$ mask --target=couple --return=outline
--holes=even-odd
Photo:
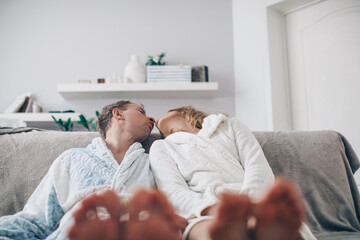
[[[254,235],[258,239],[296,239],[303,215],[303,212],[296,193],[289,184],[282,182],[276,183],[264,198],[262,195],[274,180],[272,172],[255,138],[248,129],[235,119],[229,119],[222,115],[207,115],[190,107],[173,109],[155,123],[165,139],[154,143],[150,152],[151,170],[148,156],[140,144],[151,133],[155,119],[147,117],[143,107],[128,101],[120,101],[105,107],[99,117],[98,128],[102,138],[95,138],[86,149],[70,149],[58,157],[25,206],[24,210],[12,216],[6,216],[0,219],[0,236],[9,239],[64,239],[68,233],[69,239],[125,239],[129,240],[162,239],[237,239],[252,239]],[[142,187],[129,199],[124,199],[137,187]],[[166,196],[155,190],[149,190],[155,186],[154,176],[158,187]],[[175,214],[172,206],[176,207],[180,216]],[[93,192],[102,192],[88,197]],[[231,189],[233,193],[223,193]]]

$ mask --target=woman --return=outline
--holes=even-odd
[[[278,183],[260,203],[259,201],[274,183],[274,176],[259,144],[254,136],[247,127],[235,118],[229,118],[222,114],[208,115],[190,106],[185,106],[171,110],[155,123],[164,139],[154,142],[150,150],[150,163],[158,188],[165,194],[181,216],[189,219],[189,224],[185,230],[183,239],[195,240],[200,239],[250,239],[254,233],[258,239],[268,239],[264,237],[275,233],[268,231],[275,226],[270,224],[285,224],[286,228],[280,227],[279,234],[275,239],[296,239],[303,215],[303,211],[296,193],[291,186],[282,182]],[[290,212],[295,215],[280,220],[279,216]],[[284,202],[290,203],[285,208],[279,209],[279,205],[284,206]],[[263,215],[275,210],[274,214]]]

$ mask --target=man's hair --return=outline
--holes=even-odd
[[[115,109],[123,110],[124,112],[127,108],[127,105],[131,104],[135,104],[130,101],[121,100],[114,103],[108,105],[103,108],[101,113],[99,115],[97,125],[97,129],[99,132],[102,138],[105,139],[106,137],[106,132],[111,124],[112,115],[112,111]]]
[[[190,105],[186,106],[184,106],[169,110],[168,112],[177,112],[182,113],[185,118],[189,123],[190,121],[191,126],[195,127],[199,129],[202,129],[202,125],[204,118],[205,118],[209,115],[208,114],[202,111],[198,110],[192,106]]]

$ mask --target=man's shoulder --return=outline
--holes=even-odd
[[[90,151],[86,148],[72,148],[65,150],[62,154],[66,155],[70,155],[84,153],[88,152]]]
[[[86,148],[72,148],[65,150],[58,158],[58,160],[62,162],[67,161],[71,161],[69,160],[75,159],[82,156],[89,155],[90,155],[90,151]]]

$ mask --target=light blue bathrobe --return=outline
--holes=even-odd
[[[92,140],[92,143],[86,148],[80,148],[67,150],[56,159],[50,168],[48,172],[29,199],[23,210],[17,214],[0,218],[0,239],[66,239],[67,228],[71,225],[72,221],[71,215],[79,205],[79,201],[93,192],[109,188],[114,190],[121,195],[129,195],[135,187],[149,188],[154,186],[154,180],[150,169],[148,156],[140,143],[134,143],[128,150],[121,164],[119,165],[111,152],[106,146],[105,142],[99,137]]]

